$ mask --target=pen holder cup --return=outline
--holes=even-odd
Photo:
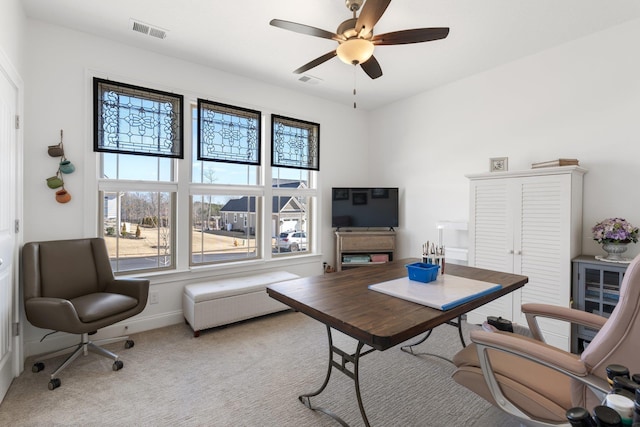
[[[436,280],[440,266],[432,264],[418,262],[406,265],[408,272],[408,276],[410,280],[419,282],[428,283]]]

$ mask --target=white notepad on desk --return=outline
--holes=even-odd
[[[503,287],[498,284],[485,282],[451,275],[439,275],[436,281],[425,283],[410,280],[406,277],[371,285],[369,289],[430,307],[445,311],[472,300],[499,290]]]

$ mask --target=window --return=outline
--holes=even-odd
[[[172,225],[175,200],[175,193],[155,191],[101,191],[103,234],[114,271],[121,272],[143,270],[165,269],[173,266],[175,257],[173,252],[175,238]]]
[[[105,240],[114,272],[126,272],[142,270],[170,269],[175,267],[175,211],[177,191],[177,185],[171,181],[173,177],[173,159],[142,157],[123,154],[101,153],[102,174],[98,184],[101,219],[100,231]],[[169,177],[169,182],[165,181],[165,177]]]
[[[276,115],[272,115],[272,148],[271,152],[274,201],[273,219],[275,235],[281,236],[275,243],[273,253],[278,254],[285,252],[307,251],[311,248],[306,236],[310,230],[310,219],[315,200],[314,183],[312,179],[315,175],[312,171],[319,170],[319,124]],[[283,239],[281,234],[292,231],[298,232]]]
[[[286,167],[298,169],[319,170],[319,140],[320,126],[319,124],[291,118],[276,115],[272,115],[272,166],[277,167]]]
[[[273,254],[279,254],[310,250],[307,240],[306,233],[310,231],[310,214],[315,198],[315,193],[307,187],[311,179],[309,171],[287,169],[283,168],[274,168],[275,173],[273,189],[274,195],[273,199],[272,224],[275,236],[280,236],[280,239],[275,239],[273,247]],[[297,232],[295,237],[301,237],[300,233],[304,234],[304,242],[298,241],[292,246],[291,241],[281,240],[283,234],[293,234]]]
[[[314,238],[311,223],[317,195],[315,181],[319,164],[319,125],[275,115],[278,129],[265,139],[263,122],[266,116],[260,111],[195,98],[190,110],[191,126],[186,146],[183,142],[182,96],[95,78],[94,83],[94,151],[99,152],[100,166],[98,184],[100,211],[100,233],[105,239],[115,274],[176,269],[176,266],[205,266],[293,255],[312,251]],[[263,161],[273,146],[278,146],[276,166]],[[177,253],[177,241],[190,248],[188,253]],[[178,214],[178,200],[188,201],[188,208],[181,206]],[[284,239],[280,240],[281,233],[294,233]]]
[[[175,268],[176,212],[177,184],[175,180],[175,158],[183,158],[182,123],[182,96],[94,78],[94,151],[100,152],[100,178],[98,182],[100,209],[100,234],[104,237],[114,272],[159,270]]]
[[[136,86],[94,78],[94,151],[101,152],[123,153],[164,157],[183,158],[182,112],[183,96]]]
[[[191,265],[208,264],[251,259],[259,257],[259,239],[257,234],[260,211],[258,197],[254,196],[247,196],[212,194],[199,194],[191,196],[192,223],[191,242]]]
[[[254,165],[260,165],[261,141],[261,112],[209,101],[198,99],[197,143],[198,160],[206,160]]]
[[[192,109],[193,146],[191,197],[191,265],[223,263],[259,258],[263,231],[261,227],[263,189],[260,178],[260,132],[261,112],[254,111],[198,99],[197,107]]]

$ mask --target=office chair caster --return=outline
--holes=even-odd
[[[36,362],[32,367],[32,371],[33,373],[37,373],[43,370],[45,366],[44,363],[40,362]]]
[[[125,349],[128,349],[133,347],[134,345],[134,341],[132,340],[126,340],[125,345]]]
[[[118,360],[113,363],[113,371],[117,371],[123,368],[124,365],[122,361]]]
[[[61,386],[61,380],[57,378],[52,378],[48,384],[48,388],[49,390],[53,390]]]

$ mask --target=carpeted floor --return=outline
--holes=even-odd
[[[125,367],[114,373],[111,361],[93,354],[78,359],[60,375],[62,386],[51,392],[47,387],[50,374],[64,357],[47,361],[45,370],[36,374],[31,372],[32,360],[28,360],[22,375],[15,379],[0,407],[0,425],[9,426],[338,426],[336,421],[321,413],[309,410],[299,402],[297,396],[318,389],[326,375],[328,352],[325,326],[301,313],[286,312],[204,332],[195,339],[189,326],[181,324],[133,335],[135,346],[125,351],[121,342],[107,347],[119,353]],[[519,424],[452,380],[453,365],[426,352],[451,358],[461,347],[455,328],[445,325],[436,329],[427,342],[418,347],[416,355],[407,354],[396,347],[383,352],[374,352],[361,358],[361,385],[364,404],[372,426],[461,427],[515,427]],[[355,396],[353,381],[334,370],[327,389],[311,402],[337,414],[353,427],[363,425]],[[337,332],[333,340],[339,347],[355,352],[355,341]]]

